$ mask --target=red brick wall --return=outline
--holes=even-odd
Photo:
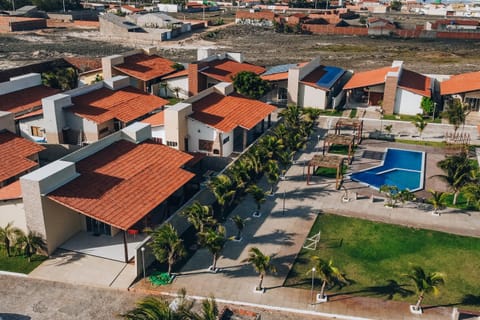
[[[357,35],[364,36],[368,35],[368,30],[367,28],[357,27],[338,27],[331,25],[311,25],[305,24],[304,26],[303,24],[303,29],[317,34],[324,34]]]
[[[437,32],[437,38],[452,39],[472,39],[479,40],[480,38],[480,32]]]

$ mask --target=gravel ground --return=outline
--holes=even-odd
[[[189,62],[196,59],[196,48],[201,47],[210,47],[219,52],[243,52],[248,62],[266,66],[304,61],[320,56],[325,65],[333,65],[357,71],[367,70],[388,65],[394,60],[404,60],[406,68],[419,72],[430,74],[455,74],[465,72],[476,71],[480,62],[480,56],[474,54],[480,45],[480,41],[452,40],[434,40],[377,38],[348,36],[278,34],[268,28],[234,25],[230,25],[226,27],[214,28],[170,41],[158,43],[161,56],[180,62]],[[125,52],[135,47],[131,44],[109,41],[94,30],[88,30],[64,28],[65,29],[51,29],[13,34],[0,34],[0,70],[54,58],[82,55],[99,58],[103,56]]]

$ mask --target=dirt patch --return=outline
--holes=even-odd
[[[324,65],[333,65],[357,71],[367,70],[389,65],[395,60],[403,60],[407,69],[429,74],[453,74],[474,71],[480,63],[480,56],[472,54],[479,45],[480,41],[450,40],[401,39],[348,36],[280,34],[268,28],[236,25],[230,25],[207,30],[170,41],[158,43],[161,56],[180,62],[188,62],[196,60],[196,49],[200,47],[209,47],[218,52],[243,52],[247,61],[264,66],[305,61],[320,56]],[[59,57],[82,55],[90,57],[99,57],[126,52],[138,46],[133,43],[123,43],[105,38],[97,30],[67,29],[48,29],[36,32],[0,35],[0,70],[12,67]]]

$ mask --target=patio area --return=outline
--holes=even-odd
[[[101,235],[95,235],[89,232],[79,232],[59,247],[62,249],[79,253],[108,259],[116,261],[125,262],[125,250],[123,238],[123,232],[119,232],[115,236]],[[144,232],[134,235],[127,234],[127,240],[128,260],[130,261],[134,256],[136,247],[140,245],[147,236]]]

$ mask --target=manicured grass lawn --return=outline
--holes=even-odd
[[[392,291],[391,286],[387,286],[389,280],[394,280],[404,289],[414,291],[415,289],[404,275],[412,264],[421,266],[428,272],[443,272],[446,276],[446,285],[441,288],[441,294],[436,297],[428,295],[425,300],[425,305],[439,305],[460,304],[471,309],[480,309],[480,239],[458,236],[439,232],[409,228],[332,215],[324,214],[318,216],[309,236],[316,234],[321,229],[321,240],[316,250],[302,250],[296,260],[285,285],[311,288],[311,274],[306,272],[314,266],[311,257],[316,255],[325,260],[333,259],[333,263],[351,280],[351,284],[341,289],[337,287],[327,291],[331,294],[337,293],[377,297],[387,299]],[[392,299],[415,303],[416,295],[406,296],[396,293]],[[320,289],[320,279],[316,283],[316,290]]]
[[[29,262],[27,257],[26,259],[23,255],[16,255],[11,257],[7,257],[6,253],[3,247],[0,246],[0,270],[5,271],[15,272],[28,274],[38,266],[42,262],[48,258],[44,256],[34,255],[32,258],[32,262]]]

